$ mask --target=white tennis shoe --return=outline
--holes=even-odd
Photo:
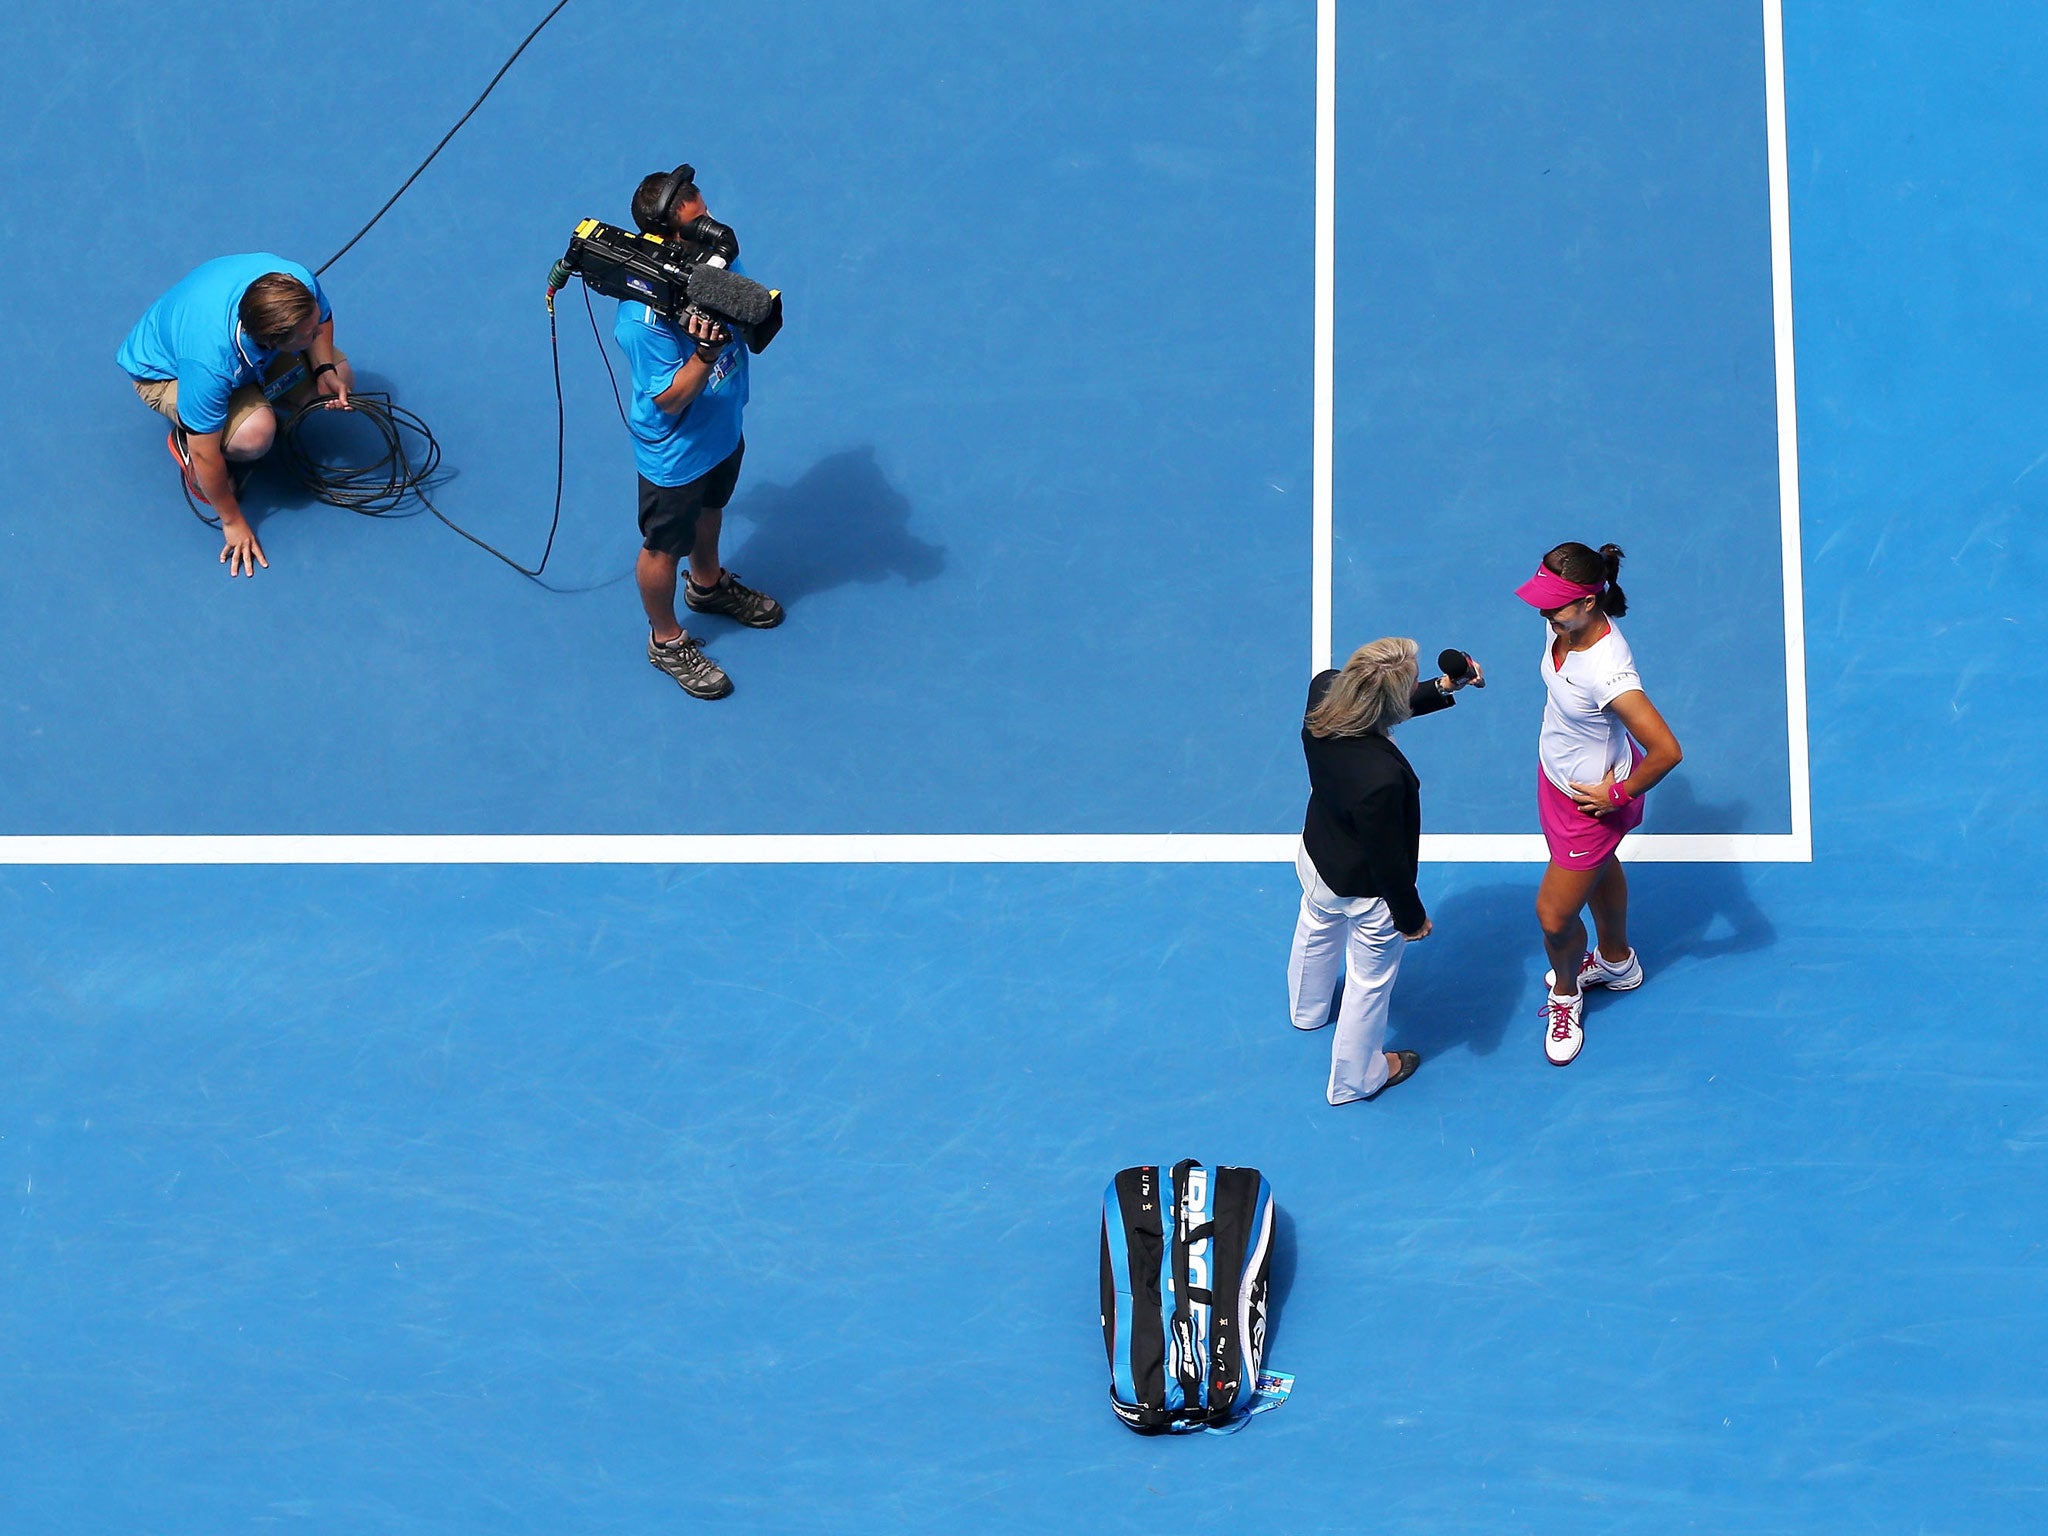
[[[1615,967],[1606,962],[1596,947],[1588,949],[1579,968],[1578,981],[1582,993],[1587,987],[1603,987],[1616,992],[1636,989],[1644,982],[1645,974],[1637,952],[1631,949],[1624,965]],[[1545,970],[1544,981],[1546,988],[1554,987],[1555,970]]]
[[[1573,1061],[1582,1048],[1584,1040],[1582,1021],[1584,999],[1582,994],[1569,998],[1559,998],[1547,992],[1541,1012],[1545,1033],[1544,1046],[1547,1059],[1552,1065],[1563,1066]]]

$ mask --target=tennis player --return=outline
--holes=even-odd
[[[1545,1055],[1553,1065],[1568,1065],[1582,1049],[1584,988],[1597,986],[1620,992],[1641,986],[1645,972],[1627,936],[1627,881],[1616,850],[1643,818],[1642,797],[1680,763],[1683,753],[1671,730],[1643,690],[1631,650],[1614,620],[1626,613],[1626,599],[1616,578],[1624,553],[1612,543],[1595,550],[1575,541],[1554,547],[1516,595],[1540,611],[1549,629],[1541,667],[1547,697],[1539,744],[1538,806],[1550,858],[1535,904],[1551,966],[1543,1010]],[[1598,945],[1589,951],[1581,910],[1591,905]]]

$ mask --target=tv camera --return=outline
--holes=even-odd
[[[739,250],[733,230],[704,215],[680,227],[675,238],[629,231],[589,218],[576,225],[567,251],[549,272],[548,303],[574,274],[595,292],[621,300],[640,301],[679,326],[696,314],[717,321],[759,354],[780,331],[784,319],[781,293],[729,269]]]

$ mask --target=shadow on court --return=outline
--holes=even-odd
[[[1534,911],[1536,876],[1524,882],[1490,885],[1457,892],[1430,912],[1436,930],[1429,941],[1409,947],[1393,997],[1389,1048],[1415,1049],[1426,1057],[1462,1045],[1481,1056],[1492,1054],[1546,968]],[[1652,977],[1683,959],[1708,960],[1767,947],[1777,939],[1775,927],[1750,895],[1740,864],[1723,863],[1673,864],[1629,864],[1629,934]],[[1702,803],[1682,776],[1673,776],[1654,791],[1662,819],[1689,832],[1734,832],[1743,827],[1746,805]]]
[[[1460,891],[1430,910],[1434,931],[1428,940],[1408,946],[1392,999],[1389,1049],[1416,1049],[1425,1059],[1460,1045],[1483,1057],[1496,1050],[1533,974],[1541,973],[1541,942],[1534,914],[1535,881],[1504,883]]]
[[[945,550],[909,532],[910,502],[884,478],[871,447],[851,450],[822,459],[792,485],[765,483],[749,487],[744,476],[730,513],[752,525],[744,543],[730,549],[726,563],[743,572],[748,583],[771,592],[786,605],[851,582],[876,583],[896,576],[913,585],[932,579],[945,569]]]
[[[358,515],[347,509],[322,505],[296,473],[284,445],[284,429],[295,408],[278,406],[278,438],[271,451],[249,468],[239,498],[243,511],[260,536],[264,522],[276,513],[315,509],[319,515]],[[381,484],[386,445],[377,430],[357,413],[336,410],[311,413],[301,429],[301,447],[316,463],[364,472],[367,485]],[[367,371],[357,372],[356,394],[382,396],[399,404],[390,378]],[[427,485],[430,496],[457,479],[457,469],[444,461]],[[425,514],[422,505],[411,499],[394,511],[378,514],[381,520],[399,520]],[[424,445],[408,433],[404,441],[408,452],[424,452]]]
[[[1630,865],[1630,936],[1652,973],[1685,958],[1704,960],[1766,948],[1777,940],[1775,927],[1749,894],[1740,864]],[[1743,827],[1747,807],[1740,803],[1719,804],[1700,802],[1685,777],[1675,774],[1654,791],[1653,806],[1671,825],[1703,833],[1734,832]]]

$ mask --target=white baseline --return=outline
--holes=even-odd
[[[0,864],[33,865],[826,864],[1269,864],[1293,867],[1297,833],[1280,834],[603,834],[27,836],[0,838]],[[1632,862],[1786,861],[1783,836],[1633,836],[1622,845],[1622,858]],[[1420,852],[1425,862],[1543,863],[1546,855],[1540,834],[1423,835]]]

